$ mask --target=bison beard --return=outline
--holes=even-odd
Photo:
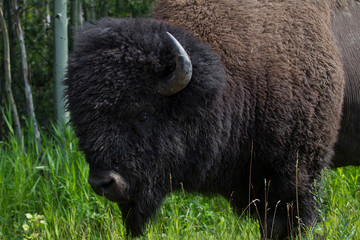
[[[312,225],[316,219],[316,204],[312,195],[314,181],[320,178],[322,169],[329,166],[340,124],[344,87],[344,77],[340,55],[329,28],[330,11],[340,0],[322,2],[307,0],[300,3],[292,0],[244,1],[240,5],[238,0],[187,0],[181,1],[157,0],[153,16],[158,19],[102,19],[94,25],[88,24],[78,31],[78,46],[70,57],[66,85],[67,105],[79,144],[90,166],[89,182],[97,193],[118,203],[129,235],[140,236],[147,221],[153,217],[166,194],[183,186],[185,191],[196,192],[208,195],[220,194],[231,201],[232,206],[240,212],[249,205],[249,200],[259,199],[258,209],[270,209],[266,213],[260,212],[260,221],[269,228],[261,233],[266,237],[286,238],[289,234],[287,221],[292,223],[291,229],[297,229],[298,219],[305,225]],[[300,210],[289,217],[287,204],[298,204]],[[268,193],[264,192],[264,181],[271,184]],[[267,222],[263,223],[266,214]]]
[[[127,234],[131,234],[133,236],[138,236],[142,234],[142,231],[144,226],[148,220],[150,216],[154,213],[154,211],[150,212],[149,209],[145,209],[146,212],[141,212],[138,208],[137,203],[133,202],[133,203],[124,204],[118,203],[118,205],[122,213],[124,222],[127,230]]]
[[[144,227],[147,222],[148,222],[149,218],[153,217],[157,209],[161,203],[162,198],[157,200],[150,198],[152,197],[147,196],[146,202],[142,202],[118,203],[118,205],[122,213],[124,222],[127,230],[127,234],[130,234],[135,237],[141,235]]]

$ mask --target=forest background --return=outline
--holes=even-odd
[[[59,118],[58,113],[57,97],[62,97],[58,85],[62,78],[57,79],[56,74],[64,74],[55,70],[56,64],[56,49],[60,47],[59,52],[71,52],[76,44],[75,29],[85,22],[91,23],[103,17],[146,17],[152,5],[153,0],[72,0],[68,1],[62,0],[0,0],[0,6],[2,10],[7,31],[7,36],[4,36],[4,29],[1,27],[0,48],[0,106],[10,105],[11,101],[8,96],[7,88],[11,89],[15,105],[11,104],[12,109],[16,104],[20,126],[16,126],[17,118],[13,116],[15,132],[19,130],[25,123],[25,118],[30,119],[35,116],[40,129],[46,129]],[[65,5],[67,17],[63,18],[62,27],[56,28],[55,23]],[[7,128],[4,118],[0,118],[0,141],[6,134]],[[67,45],[57,46],[56,35],[67,41]],[[29,94],[32,94],[33,110],[29,105]],[[8,49],[4,49],[4,38],[8,38]],[[7,65],[5,50],[9,53],[9,65]],[[10,75],[12,82],[7,87],[7,79]],[[10,67],[10,74],[8,77],[5,70]],[[55,12],[56,3],[60,7]],[[66,63],[66,55],[61,56]],[[60,32],[65,28],[67,32]]]

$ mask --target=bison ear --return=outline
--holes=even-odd
[[[185,50],[175,37],[168,32],[166,32],[171,44],[171,51],[174,55],[175,61],[176,66],[174,71],[163,80],[160,81],[158,85],[158,93],[164,96],[170,96],[180,91],[186,87],[190,81],[192,76],[192,64],[190,58]]]

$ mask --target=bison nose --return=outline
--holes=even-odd
[[[89,177],[88,181],[91,186],[95,192],[100,193],[100,195],[101,195],[109,190],[115,182],[113,178],[109,177],[110,178],[100,178],[96,176],[89,176]]]
[[[127,185],[124,179],[117,173],[112,171],[96,169],[91,168],[90,171],[88,181],[92,188],[97,194],[105,197],[112,201],[117,202],[123,201],[127,199],[126,193]]]

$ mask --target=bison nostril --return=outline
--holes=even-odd
[[[101,195],[102,195],[107,192],[108,189],[115,183],[114,179],[110,178],[102,178],[95,176],[97,177],[91,176],[90,175],[88,181],[91,186],[95,192]]]
[[[97,193],[103,195],[114,183],[115,182],[114,179],[110,178],[103,179],[91,177],[89,175],[89,181],[88,181],[90,185],[94,190]]]
[[[104,182],[100,187],[103,193],[104,191],[104,194],[107,190],[111,188],[111,186],[115,184],[115,180],[114,179],[110,179],[108,182]]]

